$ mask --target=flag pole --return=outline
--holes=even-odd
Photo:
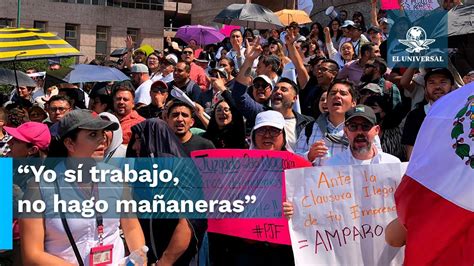
[[[17,75],[17,71],[15,61],[16,63],[17,56],[24,54],[26,54],[26,52],[24,51],[22,52],[21,52],[15,55],[13,63],[14,72],[16,85],[16,88],[18,91],[19,87],[18,79]]]
[[[21,7],[21,0],[18,0],[17,9],[17,28],[20,28],[20,23]]]

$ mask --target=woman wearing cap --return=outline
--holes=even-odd
[[[12,127],[4,127],[4,129],[12,138],[8,142],[10,150],[6,155],[13,158],[22,158],[33,157],[46,158],[48,147],[50,143],[51,139],[51,135],[47,126],[44,124],[36,122],[27,122],[23,124],[16,128]]]
[[[111,252],[109,259],[113,259],[110,264],[117,265],[125,255],[125,251],[118,226],[122,228],[128,248],[132,251],[139,250],[144,246],[145,242],[142,230],[136,218],[107,218],[101,219],[101,215],[96,215],[92,218],[73,219],[67,218],[26,218],[20,220],[20,231],[22,239],[21,244],[25,265],[37,264],[44,265],[89,265],[91,253],[96,252],[101,248]],[[55,140],[57,142],[55,148],[51,150],[50,157],[67,157],[68,159],[57,164],[55,170],[58,175],[56,184],[50,184],[57,189],[39,189],[40,197],[47,202],[52,202],[56,190],[59,197],[59,191],[74,187],[74,190],[69,190],[66,197],[82,197],[89,198],[94,195],[94,184],[90,182],[74,183],[68,183],[63,178],[63,173],[67,168],[76,167],[77,159],[91,158],[98,148],[104,141],[104,130],[115,130],[119,127],[115,122],[103,120],[97,117],[93,117],[91,111],[81,110],[74,110],[64,116],[59,123],[59,139]],[[97,164],[98,168],[107,167],[103,164]],[[84,180],[91,179],[85,173]],[[103,246],[99,241],[99,236],[102,240]],[[110,195],[120,197],[123,195]],[[51,215],[47,212],[44,216]]]
[[[285,124],[285,120],[282,114],[276,111],[271,110],[262,112],[257,115],[255,125],[252,130],[251,135],[251,140],[250,149],[266,150],[283,151],[288,151],[292,152],[291,148],[287,145],[285,136],[285,132],[284,128]]]
[[[294,260],[291,246],[287,245],[275,244],[249,240],[244,240],[239,238],[226,236],[225,238],[220,237],[216,241],[223,241],[222,246],[229,247],[232,251],[238,252],[237,256],[241,262],[244,262],[249,265],[294,265]],[[273,151],[292,151],[286,142],[284,126],[285,126],[285,120],[282,114],[276,111],[270,110],[259,113],[256,118],[255,125],[251,133],[251,140],[250,149]]]
[[[8,127],[4,127],[5,130],[11,138],[8,142],[10,150],[6,155],[15,159],[26,158],[45,158],[51,138],[50,132],[48,128],[45,124],[34,122],[27,122],[16,128]],[[21,199],[24,191],[26,190],[28,182],[32,175],[15,173],[13,189],[14,193],[14,204],[16,204],[17,200]],[[20,238],[19,228],[17,219],[14,219],[13,224],[13,242],[14,246],[13,251],[11,254],[14,265],[21,265]],[[32,161],[36,164],[40,164],[40,161]],[[9,256],[9,254],[3,254],[2,257]],[[2,264],[2,260],[0,258],[0,264]]]

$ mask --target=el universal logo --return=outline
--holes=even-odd
[[[434,43],[437,40],[433,39],[427,39],[427,35],[425,30],[419,26],[414,26],[407,30],[406,39],[399,39],[398,41],[402,44],[409,47],[405,49],[410,55],[403,56],[397,55],[392,55],[392,61],[395,62],[444,62],[443,57],[439,55],[411,55],[413,54],[419,54],[423,51],[430,50],[429,45]],[[433,53],[434,51],[430,52]]]

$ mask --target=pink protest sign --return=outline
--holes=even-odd
[[[386,10],[400,9],[399,1],[397,0],[381,0],[381,9]]]
[[[208,231],[211,232],[259,241],[263,241],[278,244],[292,245],[291,243],[288,226],[288,222],[283,216],[280,218],[275,218],[255,219],[251,218],[225,219],[208,219]],[[217,149],[215,150],[205,150],[195,151],[191,153],[191,157],[226,158],[282,158],[283,170],[304,167],[310,167],[311,163],[301,157],[289,152],[252,150],[237,150],[233,149],[225,150]],[[282,212],[281,205],[274,204],[274,206],[263,206],[261,212]],[[282,198],[285,199],[285,187],[284,172],[282,172]]]
[[[240,26],[228,25],[224,25],[222,29],[220,29],[220,33],[224,34],[226,37],[230,37],[230,33],[235,29],[236,29],[240,30]]]

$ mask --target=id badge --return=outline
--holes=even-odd
[[[112,259],[113,253],[112,255],[113,248],[113,244],[109,245],[107,245],[99,246],[91,248],[91,251],[89,257],[89,263],[90,265],[99,266],[105,265],[112,264]]]

